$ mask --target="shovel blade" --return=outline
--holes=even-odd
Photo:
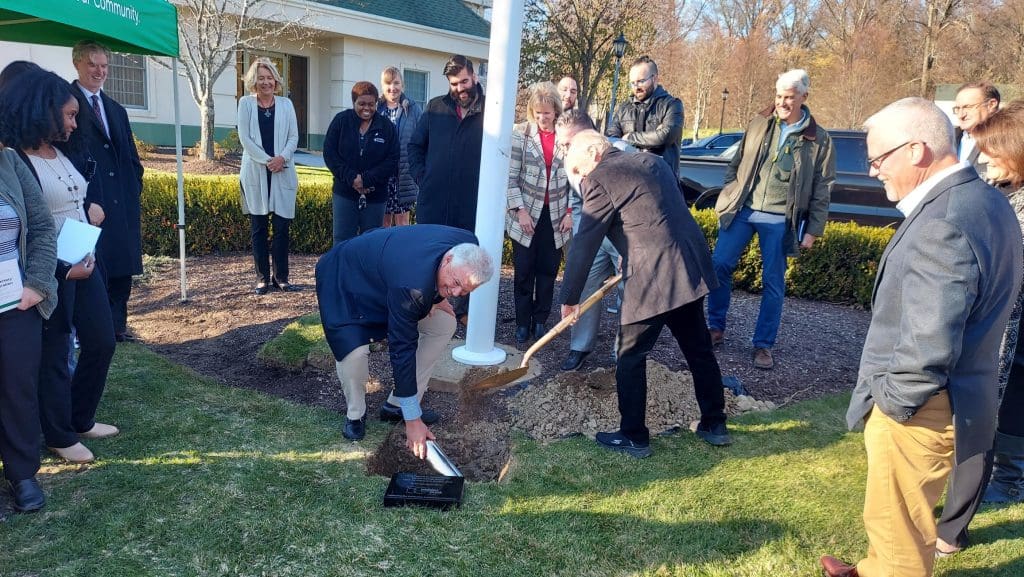
[[[470,385],[468,389],[475,392],[481,392],[503,387],[508,385],[525,375],[529,369],[526,365],[518,368],[512,369],[507,372],[494,374]]]

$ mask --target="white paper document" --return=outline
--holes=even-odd
[[[96,244],[101,232],[101,228],[73,219],[66,219],[61,228],[57,241],[57,258],[67,263],[73,265],[79,262],[89,253],[94,252]]]
[[[19,264],[17,258],[4,261],[0,261],[0,313],[16,308],[22,299],[23,286]]]

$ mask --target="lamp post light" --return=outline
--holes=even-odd
[[[628,42],[621,31],[618,36],[612,43],[614,53],[616,60],[611,98],[611,102],[605,127],[606,131],[611,124],[616,104],[616,98],[618,89],[621,64],[621,60],[626,50]]]
[[[724,111],[729,92],[727,88],[723,88],[721,95],[722,102],[720,118],[719,136],[721,136],[723,132],[724,116]]]

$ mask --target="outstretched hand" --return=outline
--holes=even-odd
[[[427,455],[426,440],[435,440],[435,437],[420,418],[415,420],[405,421],[407,441],[407,446],[412,453],[418,458],[425,459]]]

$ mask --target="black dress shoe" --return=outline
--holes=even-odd
[[[124,333],[115,334],[115,342],[135,342],[138,340],[135,336],[126,332]]]
[[[42,509],[45,504],[45,496],[35,477],[10,483],[12,496],[14,501],[14,508],[17,512],[26,513],[36,512]]]
[[[523,344],[529,340],[530,336],[530,332],[529,327],[525,326],[517,326],[515,333],[515,339],[517,344]]]
[[[566,371],[575,371],[580,369],[585,359],[590,353],[581,351],[570,350],[570,352],[561,366],[561,370]]]
[[[298,292],[302,290],[301,287],[292,284],[287,281],[278,281],[277,279],[273,279],[272,282],[273,286],[283,292]]]
[[[255,294],[260,296],[268,294],[270,288],[268,284],[264,282],[261,282],[256,285],[255,290]]]
[[[356,419],[358,420],[347,419],[343,431],[343,436],[347,439],[356,441],[365,438],[365,419]]]
[[[545,335],[548,332],[544,323],[536,323],[533,327],[533,331],[532,336],[535,338],[539,338]]]
[[[395,406],[387,402],[381,406],[380,413],[380,420],[387,422],[400,422],[404,420],[400,407]],[[439,414],[432,410],[428,409],[422,409],[421,419],[425,425],[432,425],[440,420]]]

